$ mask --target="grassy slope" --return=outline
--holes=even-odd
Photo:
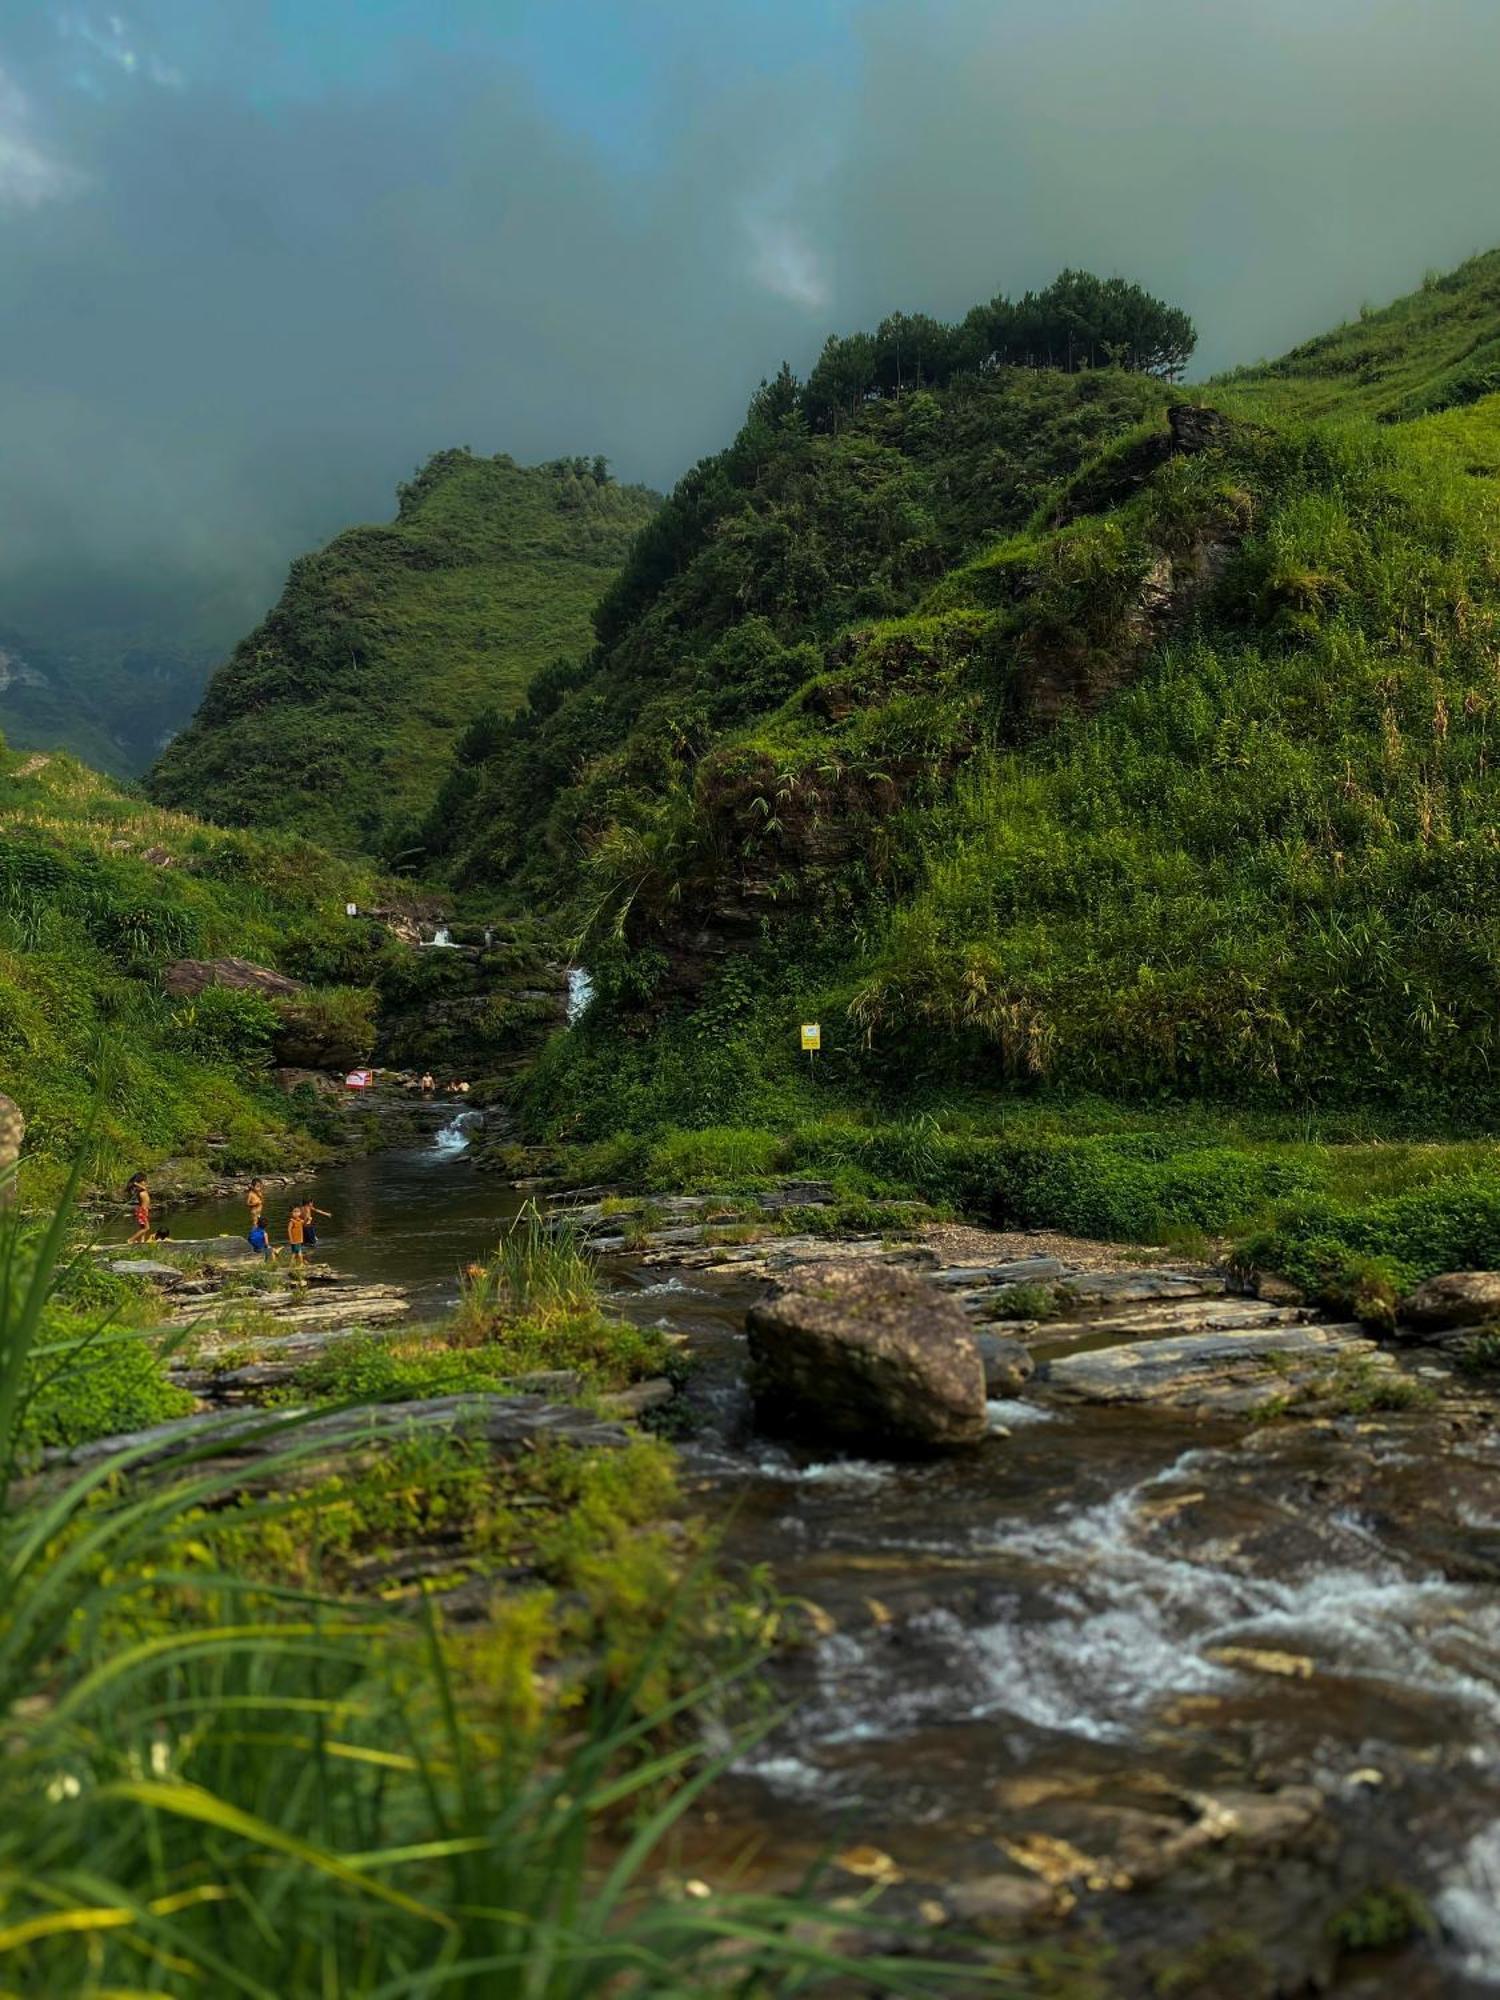
[[[457,736],[484,708],[513,708],[537,668],[585,643],[589,611],[655,503],[646,491],[599,481],[583,462],[533,468],[455,451],[438,455],[404,492],[394,524],[353,529],[293,566],[281,601],[212,679],[194,722],[169,747],[147,781],[154,798],[234,824],[292,829],[347,851],[400,839],[399,824],[426,809]]]
[[[233,954],[303,975],[338,959],[340,939],[357,931],[341,914],[346,898],[369,899],[371,878],[291,837],[232,834],[144,804],[70,758],[25,755],[0,749],[0,1088],[20,1104],[30,1127],[24,1191],[39,1199],[57,1182],[102,1094],[95,1176],[111,1183],[168,1155],[201,1156],[209,1134],[228,1138],[219,1163],[246,1167],[317,1155],[317,1143],[265,1078],[252,1027],[204,1007],[171,1002],[160,990],[160,965],[175,956]]]
[[[1404,1269],[1500,1257],[1500,1182],[1485,1134],[1500,1111],[1500,856],[1495,748],[1500,647],[1500,397],[1457,398],[1454,367],[1495,317],[1492,258],[1276,369],[1205,392],[1235,423],[1217,449],[1151,466],[1137,427],[1075,465],[1023,526],[946,569],[901,616],[818,641],[815,668],[783,701],[715,733],[695,761],[647,757],[648,703],[625,750],[601,754],[552,812],[592,815],[589,895],[603,1002],[586,1030],[554,1048],[531,1089],[532,1130],[581,1137],[636,1134],[617,1154],[640,1172],[672,1126],[738,1128],[707,1147],[708,1175],[745,1154],[745,1128],[774,1128],[777,1164],[845,1164],[888,1187],[906,1181],[1024,1218],[1135,1233],[1155,1227],[1229,1228],[1307,1207],[1328,1240],[1379,1249],[1348,1222],[1355,1193],[1441,1209],[1444,1227],[1400,1223]],[[742,927],[722,968],[686,1000],[675,981],[685,938],[748,903],[766,943]],[[1208,554],[1204,586],[1135,652],[1139,606],[1169,560],[1187,578]],[[797,1065],[795,1023],[821,1017],[826,1051],[816,1086]],[[1396,406],[1439,412],[1386,423]]]
[[[1500,251],[1491,251],[1444,275],[1430,273],[1418,291],[1306,343],[1275,362],[1235,371],[1219,385],[1233,390],[1233,407],[1272,418],[1295,415],[1311,419],[1355,416],[1395,422],[1469,404],[1500,389]]]

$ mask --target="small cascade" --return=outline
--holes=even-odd
[[[422,941],[423,948],[455,949],[449,929],[446,925],[440,925],[435,928],[432,939]]]
[[[434,1133],[433,1148],[438,1153],[453,1154],[465,1150],[469,1144],[470,1129],[480,1120],[480,1113],[472,1108],[457,1111],[450,1121]]]
[[[569,1027],[575,1025],[591,1003],[594,993],[594,983],[588,971],[580,966],[572,966],[567,971],[567,1005],[566,1020]]]

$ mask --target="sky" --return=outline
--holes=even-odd
[[[1044,283],[1067,264],[1129,276],[1193,314],[1201,334],[1197,374],[1271,354],[1500,241],[1500,7],[1495,0],[731,0],[117,0],[0,0],[0,622],[48,639],[91,625],[221,644],[245,628],[274,596],[288,559],[352,521],[390,516],[395,485],[436,449],[458,443],[527,460],[603,452],[621,477],[664,487],[730,433],[757,381],[787,359],[804,372],[828,332],[870,325],[894,308],[958,316],[975,300]]]

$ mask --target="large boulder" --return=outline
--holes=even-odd
[[[1399,1319],[1408,1328],[1423,1334],[1439,1334],[1451,1330],[1469,1328],[1500,1319],[1500,1271],[1463,1271],[1441,1274],[1428,1279],[1400,1303]]]
[[[863,1449],[928,1450],[973,1444],[986,1430],[985,1368],[966,1314],[954,1300],[925,1279],[889,1267],[824,1262],[801,1268],[769,1299],[752,1308],[748,1318],[752,1386],[758,1414],[767,1425],[824,1441],[856,1444]]]
[[[233,956],[210,960],[181,959],[166,966],[162,974],[162,985],[169,996],[176,998],[191,998],[214,986],[261,993],[272,1000],[293,997],[303,990],[301,982]]]

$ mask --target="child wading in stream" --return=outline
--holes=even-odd
[[[152,1237],[151,1196],[144,1176],[136,1175],[127,1191],[127,1198],[133,1202],[134,1233],[126,1240],[130,1246],[146,1243]]]
[[[293,1204],[289,1214],[287,1232],[290,1260],[292,1268],[305,1271],[305,1235],[306,1227],[302,1204]]]
[[[331,1220],[331,1212],[317,1207],[309,1200],[302,1203],[304,1248],[308,1251],[315,1247],[318,1241],[316,1222],[318,1215]]]

